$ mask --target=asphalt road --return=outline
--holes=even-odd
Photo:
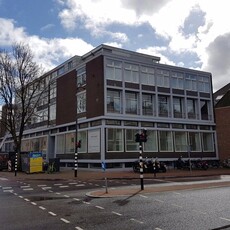
[[[214,187],[203,189],[161,192],[160,193],[134,194],[131,196],[117,196],[110,198],[97,198],[87,197],[85,193],[98,189],[104,189],[105,181],[101,180],[84,181],[76,180],[15,180],[8,178],[0,177],[0,230],[24,230],[31,229],[35,230],[40,229],[46,230],[55,229],[76,229],[80,230],[93,229],[93,230],[102,229],[135,229],[174,230],[185,230],[230,229],[230,192],[229,187]],[[134,187],[138,184],[139,180],[118,180],[114,179],[108,181],[109,189],[113,189],[122,186]],[[158,185],[160,186],[165,183],[169,184],[174,182],[159,180],[146,180],[145,183]],[[181,184],[186,179],[180,179]]]

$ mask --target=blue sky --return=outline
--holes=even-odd
[[[23,42],[29,44],[35,56],[35,60],[43,65],[47,71],[69,58],[75,55],[82,55],[101,44],[106,44],[126,49],[161,57],[161,63],[179,66],[207,71],[212,73],[213,77],[214,92],[229,82],[230,68],[230,27],[229,25],[230,17],[227,0],[214,0],[210,1],[206,0],[138,0],[0,0],[0,48],[8,48],[14,42]]]

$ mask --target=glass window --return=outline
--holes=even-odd
[[[184,109],[183,102],[183,98],[178,97],[174,97],[173,100],[173,112],[174,118],[183,118],[184,116],[183,107]]]
[[[157,82],[157,86],[163,87],[167,87],[168,89],[169,85],[169,71],[160,69],[158,69],[156,70]]]
[[[199,91],[209,93],[210,91],[210,84],[209,77],[201,76],[199,76],[198,79],[198,87]]]
[[[106,79],[121,81],[122,79],[122,63],[123,62],[114,60],[108,59],[106,61]]]
[[[86,112],[86,93],[87,92],[83,91],[77,94],[77,113],[81,113]]]
[[[176,152],[187,151],[187,145],[188,147],[187,140],[186,132],[174,132],[174,136],[175,150]]]
[[[107,93],[107,112],[117,113],[121,113],[122,109],[121,111],[121,91],[113,90],[108,90]]]
[[[188,133],[189,137],[189,142],[191,151],[201,151],[200,135],[198,132],[190,132]]]
[[[65,135],[63,134],[61,135],[57,135],[56,138],[56,148],[57,146],[56,150],[57,154],[64,154],[65,152]]]
[[[87,150],[87,131],[79,131],[78,134],[78,141],[81,140],[81,148],[78,149],[78,152],[81,153],[86,152]]]
[[[197,117],[197,112],[196,105],[197,101],[194,99],[187,99],[187,111],[188,115],[187,113],[189,119],[196,119]]]
[[[203,133],[202,135],[203,151],[208,151],[213,152],[214,150],[213,134],[211,133]]]
[[[197,91],[197,80],[196,75],[190,74],[186,74],[186,89],[189,90],[193,91]]]
[[[127,129],[126,132],[126,151],[137,151],[139,148],[139,144],[135,142],[135,136],[139,131],[140,130]]]
[[[141,66],[141,70],[140,81],[142,84],[149,85],[155,85],[154,69],[154,68],[147,67]]]
[[[131,64],[125,63],[124,68],[124,78],[126,82],[139,83],[139,69],[138,65]]]
[[[65,152],[68,153],[74,153],[75,151],[75,135],[77,134],[73,133],[69,133],[65,135]]]
[[[176,89],[184,89],[184,74],[182,73],[176,72],[172,72],[172,87]]]
[[[201,100],[200,103],[200,107],[201,119],[204,120],[210,120],[210,114],[209,116],[210,106],[210,102],[206,100]]]
[[[51,121],[56,119],[56,104],[52,104],[54,105],[50,105],[49,118],[50,122]]]
[[[149,130],[147,132],[148,137],[147,135],[147,141],[148,142],[144,143],[144,151],[154,152],[158,151],[157,136],[157,131]]]
[[[86,68],[84,67],[78,70],[77,71],[77,86],[80,87],[86,84]]]
[[[122,129],[110,128],[108,130],[108,134],[107,138],[108,140],[107,144],[108,142],[107,150],[108,152],[115,151],[119,151],[119,152],[123,151],[124,147],[123,149],[123,131]]]
[[[125,93],[126,99],[126,108],[125,110],[127,114],[139,114],[138,111],[138,93],[131,92],[127,92]]]
[[[142,97],[142,114],[145,115],[153,115],[154,109],[154,96],[150,94],[143,94]]]
[[[160,117],[168,117],[169,115],[169,97],[167,96],[158,96],[158,112]]]
[[[159,131],[159,143],[160,151],[166,151],[164,152],[173,151],[172,142],[172,132],[170,131]]]

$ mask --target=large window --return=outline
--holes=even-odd
[[[172,132],[170,131],[159,131],[159,143],[160,151],[163,152],[173,151],[172,138]]]
[[[158,69],[156,70],[157,82],[157,86],[163,87],[167,87],[168,89],[169,85],[169,71],[165,70]]]
[[[154,96],[151,94],[143,94],[142,97],[142,114],[145,115],[153,115],[154,111]]]
[[[86,84],[86,68],[84,67],[78,70],[77,71],[77,86],[80,87]]]
[[[186,89],[189,90],[193,91],[197,91],[197,80],[196,75],[190,74],[186,74]]]
[[[200,135],[198,132],[190,132],[188,133],[189,137],[189,143],[191,151],[201,151]]]
[[[109,152],[116,151],[123,151],[124,147],[123,149],[123,131],[122,129],[110,128],[108,130],[107,140],[108,139],[107,151]]]
[[[172,87],[176,89],[184,89],[184,74],[179,72],[172,72]]]
[[[86,93],[87,92],[83,91],[77,94],[77,113],[81,113],[86,112]]]
[[[210,102],[206,100],[201,100],[200,103],[200,107],[201,119],[204,120],[210,120],[210,114],[209,116],[210,107],[209,109],[210,105]]]
[[[179,131],[175,131],[174,133],[174,137],[175,149],[176,152],[187,151],[187,137],[186,132]]]
[[[126,92],[125,94],[126,102],[126,106],[125,110],[127,114],[139,114],[138,107],[138,93],[132,92]]]
[[[114,60],[108,59],[106,61],[106,79],[121,81],[122,79],[122,63],[123,62]]]
[[[158,96],[158,113],[160,117],[168,117],[169,115],[169,98],[170,97],[166,96],[161,95],[163,96]]]
[[[138,149],[138,145],[139,147],[138,143],[135,142],[135,135],[139,132],[138,130],[128,129],[126,131],[126,151],[137,151]]]
[[[147,136],[147,141],[148,142],[144,143],[144,151],[149,152],[154,152],[158,151],[157,135],[157,131],[149,130],[147,132],[148,138]]]
[[[142,84],[149,85],[155,85],[154,69],[153,68],[141,66],[141,70],[140,81]]]
[[[203,151],[207,151],[206,152],[208,151],[213,152],[214,150],[213,134],[211,133],[202,133],[202,137]]]
[[[173,112],[174,118],[183,118],[184,116],[184,115],[183,108],[184,110],[183,101],[184,101],[183,98],[178,97],[174,97],[173,100]]]
[[[126,82],[139,83],[139,66],[137,65],[125,63],[124,68],[124,78]]]
[[[79,131],[78,134],[78,142],[80,139],[81,143],[81,148],[78,149],[79,154],[80,153],[88,151],[87,150],[87,131]]]
[[[187,114],[189,119],[196,119],[197,117],[197,101],[194,99],[187,99]]]
[[[199,91],[209,93],[210,91],[210,84],[209,77],[199,76],[198,79],[198,87]]]
[[[75,133],[67,133],[69,134],[65,134],[65,152],[68,153],[74,153],[75,151]]]
[[[56,119],[56,104],[52,104],[51,106],[50,104],[49,111],[49,121],[51,121]]]
[[[113,90],[108,90],[107,93],[107,112],[116,113],[121,113],[121,91]]]
[[[56,153],[59,154],[64,154],[65,152],[65,135],[63,134],[59,135],[57,135],[56,138]]]

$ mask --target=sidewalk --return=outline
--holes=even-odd
[[[144,180],[147,179],[165,180],[166,183],[152,185],[144,185],[144,190],[141,190],[141,186],[134,186],[110,188],[108,183],[108,191],[104,188],[97,191],[93,191],[87,194],[88,196],[97,197],[103,197],[126,196],[133,196],[137,194],[143,194],[155,192],[162,192],[175,190],[179,190],[217,186],[230,186],[230,179],[222,181],[220,175],[229,175],[227,178],[230,178],[230,173],[230,169],[225,169],[221,168],[221,169],[195,170],[192,171],[171,169],[164,173],[157,173],[155,178],[153,174],[149,173],[144,174]],[[39,173],[27,174],[23,172],[18,172],[16,177],[14,172],[0,172],[0,177],[9,178],[13,180],[78,180],[82,181],[103,180],[108,179],[106,180],[116,179],[125,180],[136,179],[140,179],[140,173],[135,173],[131,170],[107,170],[104,172],[101,170],[94,170],[78,169],[77,173],[77,177],[75,177],[75,171],[69,168],[61,168],[59,172],[51,174],[43,173]],[[211,180],[202,184],[201,179],[203,177],[207,180],[212,177],[212,180],[215,176],[215,181]],[[193,181],[193,183],[185,183],[179,182],[185,180],[186,177],[186,181]],[[171,181],[178,181],[173,183],[167,183]]]

